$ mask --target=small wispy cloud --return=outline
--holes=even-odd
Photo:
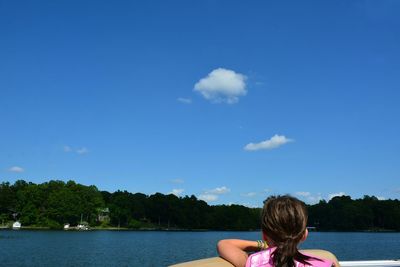
[[[245,193],[242,193],[241,196],[248,197],[253,197],[257,196],[257,193],[255,192],[249,192]]]
[[[90,151],[85,147],[83,147],[78,149],[77,148],[76,153],[83,155],[81,154],[86,154]]]
[[[382,196],[378,196],[377,199],[380,200],[386,200],[386,198]]]
[[[293,139],[286,138],[285,136],[276,134],[272,137],[271,138],[264,141],[262,141],[258,143],[251,143],[247,144],[244,148],[244,150],[251,151],[264,150],[268,150],[277,148],[283,145],[294,141]]]
[[[338,197],[343,196],[347,193],[343,192],[340,192],[336,193],[332,193],[328,195],[328,200],[330,200],[335,197]]]
[[[320,202],[322,199],[323,201],[323,199],[320,193],[316,194],[318,195],[312,195],[307,197],[308,200],[310,204],[314,204]]]
[[[230,192],[230,189],[225,186],[221,186],[223,187],[219,187],[209,190],[207,190],[206,193],[212,194],[216,194],[220,195],[221,194],[225,194]]]
[[[224,186],[220,187],[217,187],[213,189],[204,191],[203,193],[198,196],[198,198],[207,202],[211,202],[216,201],[219,197],[220,195],[225,194],[230,192],[230,190],[228,187]]]
[[[261,208],[263,207],[259,204],[252,204],[247,202],[243,202],[243,203],[237,205],[241,205],[244,206],[248,208]]]
[[[179,178],[175,178],[177,179],[171,179],[170,182],[176,184],[180,184],[184,183],[184,180]]]
[[[66,145],[63,147],[63,151],[67,153],[73,152],[78,154],[81,155],[89,153],[89,150],[85,147],[76,148],[72,148],[71,146]]]
[[[21,167],[17,166],[13,166],[8,169],[9,172],[20,173],[24,172],[24,169]]]
[[[201,200],[203,200],[207,202],[212,202],[217,200],[218,199],[218,195],[212,194],[201,194],[197,197]]]
[[[178,197],[184,192],[184,189],[174,189],[170,192],[169,193],[169,194],[173,194]]]
[[[323,199],[321,193],[314,194],[310,192],[304,191],[298,191],[300,192],[295,192],[294,195],[304,200],[306,203],[311,204],[315,204],[319,202],[319,201]]]
[[[211,101],[215,103],[225,102],[229,104],[237,103],[239,101],[239,97],[247,94],[246,87],[246,81],[247,77],[244,75],[236,72],[232,70],[222,68],[218,68],[213,70],[205,77],[199,80],[194,86],[194,91],[198,92],[206,99]]]
[[[193,101],[189,98],[185,98],[179,97],[181,98],[177,98],[177,101],[184,104],[191,104],[192,102]]]
[[[311,195],[311,193],[309,192],[297,192],[294,194],[298,196],[307,197]]]

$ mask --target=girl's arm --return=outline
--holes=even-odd
[[[254,251],[259,250],[258,245],[256,241],[243,240],[237,239],[226,239],[224,240],[220,240],[217,245],[217,251],[221,257],[228,261],[236,267],[244,267],[246,263],[248,256],[246,251]]]

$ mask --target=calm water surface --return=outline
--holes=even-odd
[[[228,238],[240,238],[253,240],[260,239],[260,234],[256,232],[166,232],[102,231],[75,232],[53,231],[8,231],[0,231],[0,266],[55,266],[59,267],[66,266],[165,266],[175,263],[208,257],[217,256],[215,246],[218,240]],[[319,248],[331,251],[341,260],[393,259],[400,258],[400,233],[332,233],[312,232],[301,248]]]

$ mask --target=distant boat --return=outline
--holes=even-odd
[[[69,230],[70,228],[70,224],[65,224],[64,226],[64,230]]]
[[[20,222],[18,221],[17,221],[13,223],[12,228],[12,229],[17,230],[19,230],[21,227],[22,226]]]
[[[90,230],[88,225],[83,223],[83,214],[81,214],[81,220],[80,224],[77,225],[76,229],[79,230],[84,230],[82,231]]]
[[[76,228],[78,230],[83,230],[84,231],[89,230],[89,227],[86,225],[82,224],[78,224]]]

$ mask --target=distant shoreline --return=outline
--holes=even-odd
[[[87,186],[78,184],[71,180],[67,182],[55,180],[39,184],[18,180],[13,184],[6,182],[0,183],[0,193],[2,200],[0,211],[0,225],[11,227],[17,221],[16,228],[22,224],[23,229],[61,229],[66,228],[84,230],[95,229],[108,230],[161,231],[248,231],[260,228],[260,221],[261,209],[234,204],[230,205],[211,205],[193,195],[177,196],[170,194],[155,193],[151,195],[121,191],[112,192],[100,191],[94,186]],[[381,200],[374,196],[366,196],[362,198],[352,200],[350,196],[337,196],[327,201],[322,200],[312,205],[307,205],[309,230],[323,231],[366,232],[391,232],[400,231],[400,201],[396,199]]]
[[[124,231],[147,232],[207,232],[260,232],[262,229],[256,230],[232,230],[228,229],[224,230],[200,229],[182,229],[160,228],[143,228],[137,229],[122,227],[92,227],[88,230],[68,229],[69,230],[60,229],[56,229],[48,227],[32,226],[24,226],[16,230],[9,227],[0,226],[0,231],[3,230],[23,231],[25,230],[42,231],[40,230],[47,231],[56,231],[75,232],[98,231]],[[348,233],[397,233],[400,231],[391,230],[379,229],[377,230],[356,230],[350,231],[328,230],[317,230],[312,232],[318,232],[331,233],[329,232]]]

